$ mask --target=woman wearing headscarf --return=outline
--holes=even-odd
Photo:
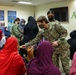
[[[76,75],[76,53],[75,51],[73,58],[72,65],[70,69],[69,75]]]
[[[24,29],[26,21],[23,19],[20,20],[19,29],[22,34],[24,33]]]
[[[0,51],[2,49],[6,41],[6,37],[2,35],[4,34],[3,33],[1,29],[0,32]]]
[[[36,57],[33,58],[30,62],[27,69],[27,75],[61,75],[61,74],[58,68],[52,63],[52,59],[53,49],[52,44],[48,41],[42,41],[39,45],[37,50]]]
[[[24,34],[24,32],[25,22],[26,22],[23,18],[22,20],[21,18],[20,23],[18,27],[19,31],[23,34]],[[23,57],[23,54],[25,54],[25,49],[20,48],[20,51],[19,52],[22,57]],[[26,42],[24,40],[26,39],[22,39],[21,41],[20,39],[20,45],[24,44]]]
[[[25,25],[24,30],[24,38],[23,41],[24,39],[24,44],[35,38],[38,33],[39,30],[37,24],[35,20],[32,16],[29,16],[28,19],[28,23]],[[21,50],[21,54],[23,57],[23,54],[27,55],[27,51],[26,53],[25,50]]]
[[[6,38],[10,37],[10,30],[9,32],[8,27],[5,27],[4,30],[4,34],[6,37]]]
[[[70,45],[70,58],[72,61],[73,57],[73,56],[76,51],[76,30],[74,30],[70,33],[70,37],[72,38],[68,39],[67,43],[68,42]]]
[[[24,35],[25,43],[26,43],[35,38],[39,30],[38,29],[37,23],[36,23],[35,19],[31,16],[29,16],[28,19],[28,23],[25,25],[24,30]]]
[[[22,58],[18,53],[18,42],[16,38],[14,37],[9,37],[6,42],[3,49],[0,51],[0,75],[24,75],[26,71],[24,62]]]

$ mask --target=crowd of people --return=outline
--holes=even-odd
[[[59,60],[60,58],[62,65],[62,67],[65,73],[65,75],[75,75],[76,73],[76,62],[75,64],[76,58],[76,54],[74,48],[75,50],[75,37],[76,31],[71,32],[70,36],[72,37],[67,41],[66,38],[68,34],[67,30],[61,25],[59,21],[55,19],[54,12],[55,11],[49,10],[47,13],[48,20],[45,16],[39,16],[36,21],[35,18],[31,16],[28,17],[28,21],[26,25],[26,20],[18,18],[15,19],[10,31],[9,32],[8,27],[5,27],[5,31],[4,35],[1,29],[0,30],[0,75],[33,75],[62,75],[61,70],[60,72]],[[69,63],[70,59],[72,59],[72,65],[70,68]],[[41,29],[39,32],[39,28]],[[72,52],[73,50],[73,54]]]

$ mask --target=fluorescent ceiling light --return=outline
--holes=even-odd
[[[33,4],[30,2],[26,2],[20,1],[17,3],[26,4]]]

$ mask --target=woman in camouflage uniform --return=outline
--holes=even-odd
[[[53,61],[58,67],[59,61],[59,57],[60,57],[62,64],[64,70],[66,74],[67,75],[69,74],[69,45],[65,39],[65,38],[67,35],[67,31],[64,27],[63,28],[57,20],[51,21],[53,22],[48,22],[48,21],[45,16],[40,16],[37,20],[37,22],[40,28],[42,28],[42,29],[38,34],[36,37],[36,38],[29,42],[24,45],[22,45],[23,48],[27,47],[36,43],[42,39],[44,36],[45,40],[51,41],[49,42],[52,42],[52,44],[54,48],[54,53],[53,56],[54,54],[53,58],[54,60]]]

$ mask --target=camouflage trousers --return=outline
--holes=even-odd
[[[68,74],[69,75],[70,65],[69,67],[70,56],[70,52],[69,48],[65,48],[64,46],[64,49],[60,48],[55,49],[53,53],[53,58],[52,59],[54,64],[59,67],[59,58],[60,58],[62,66],[63,69],[66,75]]]

